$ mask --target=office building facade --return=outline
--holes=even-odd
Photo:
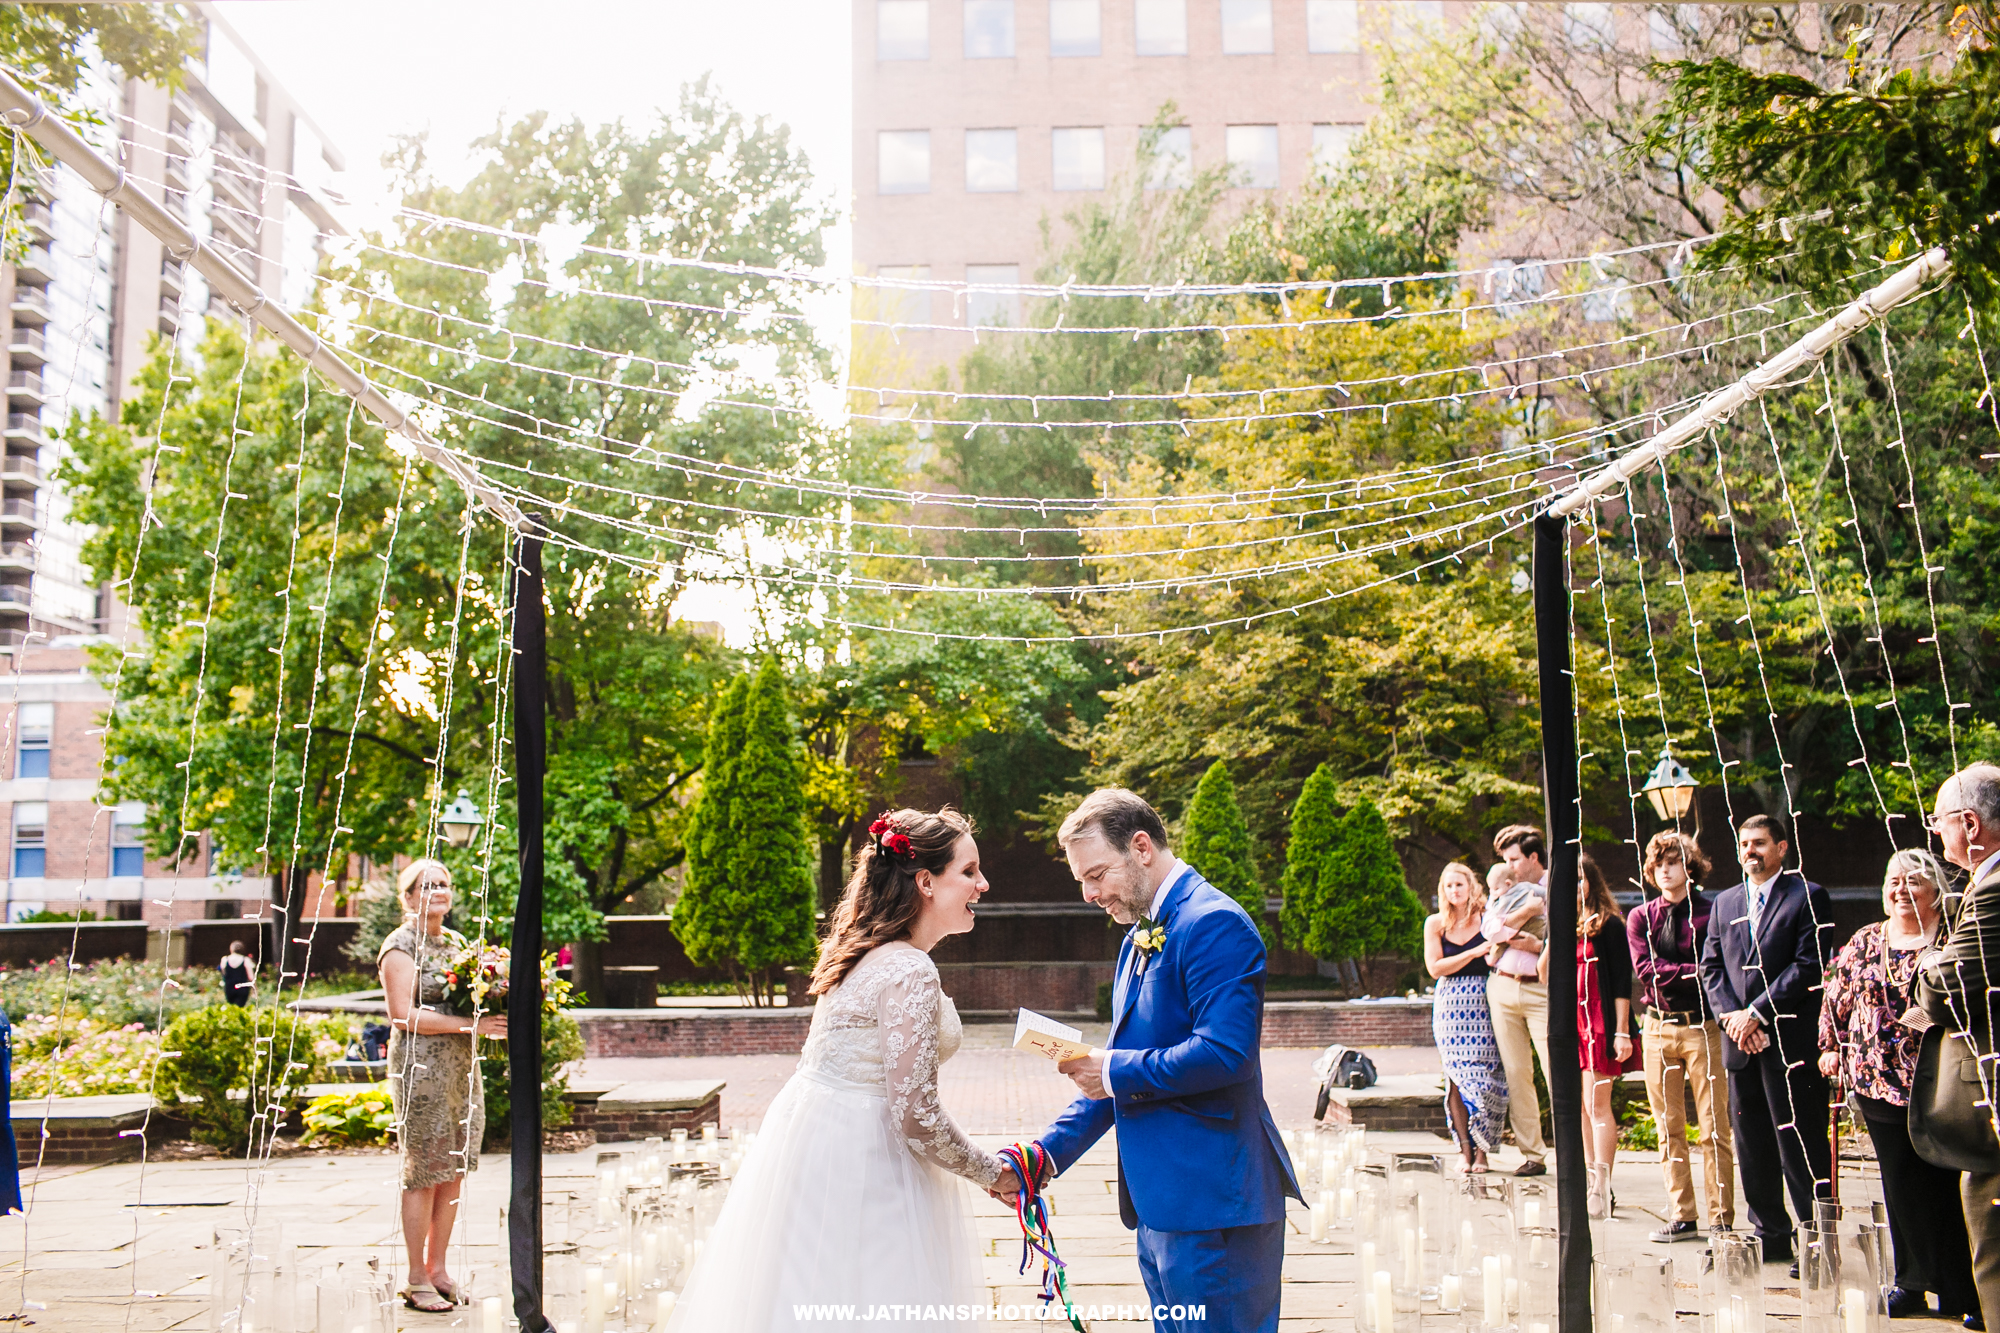
[[[0,705],[7,759],[0,797],[10,833],[4,906],[9,920],[46,908],[157,921],[261,913],[269,896],[267,878],[247,880],[210,864],[206,846],[176,869],[148,860],[141,845],[143,806],[100,807],[97,797],[103,719],[112,699],[84,668],[87,645],[125,638],[124,614],[110,585],[92,578],[80,554],[89,532],[71,519],[66,498],[49,480],[62,454],[59,429],[78,415],[112,416],[160,337],[174,343],[176,356],[193,357],[210,318],[242,318],[213,301],[203,280],[63,166],[19,172],[16,184],[32,244],[0,271],[0,330],[9,358],[4,456],[0,455]],[[116,156],[132,182],[251,274],[266,291],[294,305],[306,299],[324,238],[336,231],[334,180],[343,163],[322,132],[210,6],[194,7],[207,29],[205,47],[176,91],[94,69],[83,95],[105,122],[97,136],[99,150]]]

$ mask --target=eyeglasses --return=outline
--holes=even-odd
[[[1954,816],[1967,813],[1969,808],[1959,807],[1925,816],[1923,822],[1927,830],[1934,834],[1941,834],[1945,821]]]

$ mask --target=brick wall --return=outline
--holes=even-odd
[[[796,1054],[803,1048],[813,1011],[782,1009],[757,1012],[700,1011],[689,1013],[593,1010],[580,1012],[577,1017],[589,1057],[648,1056],[707,1056],[757,1054]]]
[[[698,1139],[702,1124],[721,1124],[721,1100],[719,1092],[696,1107],[668,1110],[615,1109],[594,1103],[575,1105],[571,1124],[566,1128],[591,1131],[599,1142],[634,1141],[653,1136],[668,1137],[674,1129],[684,1129]]]
[[[1113,980],[1114,961],[1086,962],[939,964],[940,984],[960,1011],[1011,1011],[1021,1006],[1049,1013],[1095,1012],[1098,985]]]
[[[1370,1002],[1276,1002],[1266,1003],[1261,1045],[1265,1047],[1322,1047],[1336,1043],[1351,1046],[1432,1046],[1431,1003],[1427,998]]]

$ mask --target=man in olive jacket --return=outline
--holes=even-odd
[[[1962,1170],[1962,1203],[1973,1252],[1973,1269],[1983,1317],[1967,1315],[1966,1327],[1981,1330],[2000,1318],[2000,1143],[1993,1126],[1995,1001],[1990,987],[2000,984],[2000,766],[1978,762],[1943,783],[1928,824],[1941,841],[1946,859],[1972,874],[1944,946],[1924,958],[1917,999],[1935,1028],[1926,1035],[1912,1102],[1911,1135],[1920,1153],[1942,1167]]]

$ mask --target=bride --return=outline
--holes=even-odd
[[[669,1324],[672,1333],[755,1333],[865,1321],[876,1306],[918,1307],[895,1323],[906,1330],[933,1327],[916,1315],[926,1306],[987,1305],[965,1181],[990,1188],[1004,1169],[1000,1160],[971,1143],[937,1101],[937,1067],[960,1047],[961,1024],[928,953],[942,938],[972,930],[975,904],[987,888],[968,820],[948,807],[933,814],[903,809],[875,821],[834,916],[809,988],[819,998],[796,1073],[775,1098]]]

